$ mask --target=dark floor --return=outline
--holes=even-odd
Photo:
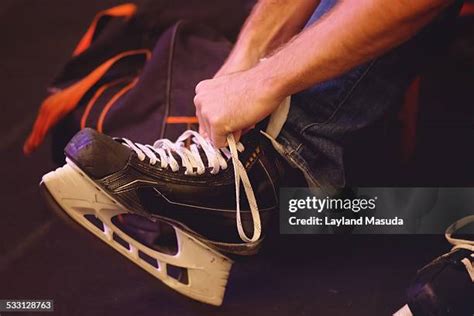
[[[388,315],[404,304],[404,288],[417,268],[449,249],[442,236],[282,236],[268,244],[261,255],[238,261],[234,266],[223,306],[216,308],[195,302],[173,292],[88,233],[65,225],[46,209],[40,196],[37,185],[42,175],[53,168],[48,143],[28,159],[22,155],[21,145],[28,132],[38,105],[45,95],[45,87],[66,61],[75,44],[96,11],[118,2],[110,0],[2,0],[0,7],[0,35],[3,45],[0,55],[1,90],[0,125],[2,166],[0,170],[1,183],[0,200],[2,204],[0,224],[0,299],[42,298],[55,300],[56,315],[221,315]]]

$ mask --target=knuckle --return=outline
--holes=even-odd
[[[212,115],[208,117],[209,124],[210,124],[215,127],[217,127],[221,124],[219,124],[220,122],[220,120],[216,115]]]
[[[195,95],[194,99],[193,97],[193,100],[195,107],[199,108],[200,106],[200,99],[198,95]]]
[[[207,80],[202,80],[204,81],[201,81],[196,85],[195,90],[196,93],[205,85]]]

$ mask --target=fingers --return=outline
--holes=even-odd
[[[196,94],[193,101],[196,109],[196,115],[199,121],[199,133],[204,137],[210,140],[216,148],[227,147],[227,135],[232,131],[232,127],[228,123],[233,119],[227,115],[232,112],[225,109],[225,105],[220,101],[219,94],[215,91],[221,91],[223,87],[215,87],[211,80],[204,80],[197,85],[195,89]],[[241,132],[239,129],[234,135],[237,140],[241,138]]]
[[[222,148],[227,146],[227,135],[225,134],[213,132],[212,128],[211,131],[211,138],[210,136],[211,141],[216,148]]]
[[[208,121],[205,117],[201,115],[200,125],[200,134],[204,136],[205,138],[209,138],[210,134],[210,125]]]
[[[211,129],[211,135],[210,139],[213,144],[216,148],[223,148],[228,146],[227,139],[227,137],[229,133],[215,132],[212,131],[212,126]],[[242,135],[242,131],[236,131],[231,133],[233,134],[236,142],[240,142],[239,141]]]
[[[204,130],[203,120],[200,112],[197,106],[195,104],[195,116],[197,117],[198,121],[199,133],[202,135],[204,135],[205,129]],[[194,102],[196,102],[195,100]]]
[[[240,142],[239,141],[243,132],[240,130],[238,131],[233,132],[234,138],[236,142]]]
[[[203,125],[199,124],[199,131],[198,129],[199,134],[205,138],[206,139],[210,138],[209,137],[207,132],[204,128]]]
[[[193,101],[196,109],[196,115],[198,119],[199,123],[199,133],[204,137],[208,139],[209,139],[211,134],[210,131],[210,126],[208,118],[204,115],[203,114],[202,107],[203,105],[201,100],[202,98],[200,93],[199,95],[199,91],[202,91],[204,86],[206,85],[209,80],[205,80],[200,82],[199,82],[196,86],[195,90],[196,94]]]
[[[199,132],[204,138],[209,139],[210,132],[209,131],[210,128],[207,120],[203,118],[202,117],[199,121]]]
[[[209,138],[209,125],[207,120],[202,114],[201,107],[201,103],[199,98],[197,94],[194,98],[194,103],[196,110],[196,117],[198,118],[199,124],[199,132],[203,137],[208,138]]]
[[[210,80],[204,80],[200,82],[196,85],[195,90],[196,96],[199,92],[199,90]]]

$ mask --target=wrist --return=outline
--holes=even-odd
[[[233,50],[228,59],[226,60],[225,65],[229,65],[230,67],[237,68],[241,68],[237,71],[242,71],[247,70],[253,67],[258,63],[259,59],[257,53],[249,49],[241,50],[243,49]]]
[[[233,49],[224,63],[219,70],[217,74],[220,75],[228,74],[236,72],[245,71],[255,66],[259,62],[260,56],[258,52],[252,45],[245,43],[238,42]]]
[[[271,60],[264,60],[255,67],[249,70],[253,72],[253,76],[257,85],[262,92],[262,93],[267,99],[275,102],[279,102],[285,98],[290,94],[287,89],[288,85],[287,81],[288,81],[287,77],[281,76],[278,70],[273,65]]]

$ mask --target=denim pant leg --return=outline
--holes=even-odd
[[[314,86],[292,96],[290,111],[284,126],[276,140],[283,146],[285,159],[303,172],[310,186],[319,188],[327,194],[332,194],[345,186],[344,149],[348,144],[353,133],[362,129],[381,119],[388,110],[394,110],[402,104],[406,89],[419,71],[427,54],[433,54],[434,50],[446,46],[446,41],[440,39],[449,37],[449,28],[457,14],[462,3],[460,0],[412,39],[380,57],[357,67],[339,77]],[[336,0],[323,1],[311,18],[309,24],[314,22],[333,7]]]

